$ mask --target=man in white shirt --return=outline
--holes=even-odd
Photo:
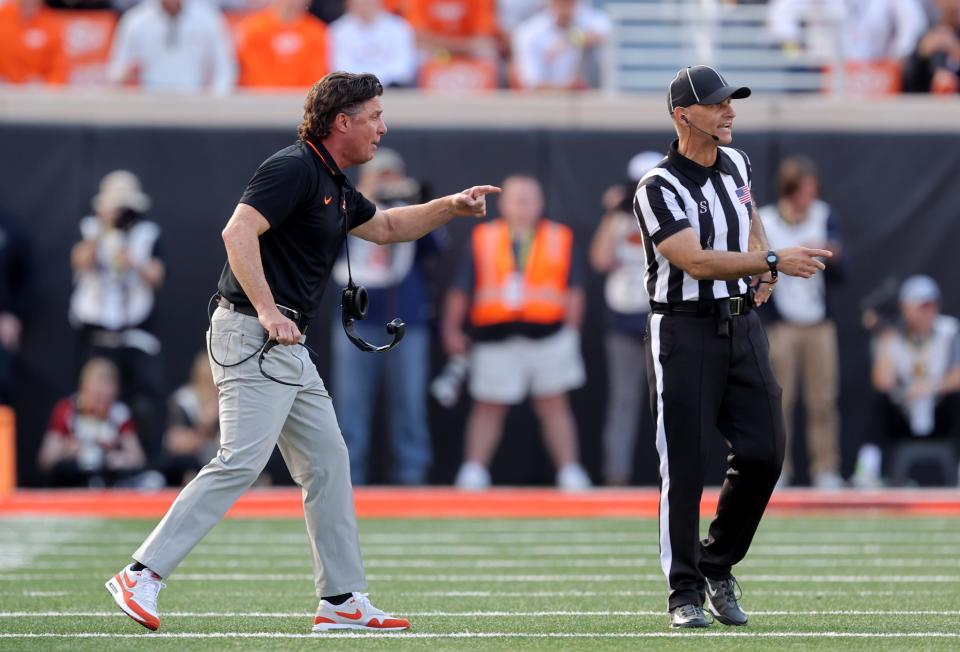
[[[130,10],[121,18],[114,39],[108,71],[110,81],[117,84],[137,84],[145,90],[189,94],[209,91],[218,94],[227,94],[234,88],[236,81],[236,64],[232,41],[225,21],[219,10],[204,0],[145,0]]]
[[[839,363],[836,327],[828,308],[827,296],[831,285],[841,280],[839,273],[842,269],[840,224],[829,205],[819,199],[819,178],[813,162],[805,157],[796,156],[783,160],[778,171],[778,202],[759,208],[771,247],[809,246],[830,250],[833,254],[830,267],[822,275],[799,282],[793,277],[781,278],[764,312],[770,346],[770,360],[783,392],[782,403],[785,416],[787,436],[783,468],[778,485],[789,485],[793,477],[792,444],[795,427],[795,406],[798,396],[802,395],[806,432],[799,433],[807,445],[811,483],[817,488],[834,489],[844,486],[840,475],[838,395],[839,381]]]
[[[927,18],[920,0],[772,0],[769,9],[768,25],[772,34],[787,46],[805,44],[805,49],[812,54],[828,58],[836,54],[835,49],[838,44],[844,49],[839,53],[845,60],[860,61],[883,59],[903,59],[912,53],[927,24]],[[832,25],[840,25],[840,39]]]
[[[417,71],[415,36],[412,28],[406,20],[383,10],[382,0],[348,0],[346,13],[330,25],[333,69],[356,73],[367,72],[375,74],[385,86],[413,86]]]
[[[898,442],[935,439],[954,443],[954,448],[960,439],[960,320],[940,313],[941,293],[936,282],[928,276],[914,275],[904,281],[899,292],[900,322],[875,336],[872,347],[871,383],[879,396],[879,404],[874,411],[875,424],[870,430],[872,437],[860,447],[853,483],[860,488],[878,486],[884,453]]]
[[[518,27],[513,36],[513,73],[518,84],[524,89],[579,89],[597,85],[597,79],[590,80],[589,68],[597,68],[595,57],[597,50],[605,44],[611,30],[610,20],[604,13],[576,0],[550,0],[547,9],[533,16]]]

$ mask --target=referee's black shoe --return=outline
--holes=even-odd
[[[737,593],[739,586],[734,576],[721,580],[712,580],[706,577],[706,603],[709,611],[716,619],[723,624],[731,626],[738,626],[747,625],[748,617],[739,604]]]
[[[696,604],[687,604],[676,607],[670,611],[670,626],[673,628],[700,628],[709,626],[703,610],[701,606]]]

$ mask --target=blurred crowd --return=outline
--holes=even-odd
[[[523,90],[578,90],[602,86],[614,25],[605,8],[609,0],[50,0],[0,0],[0,84],[109,84],[157,92],[226,94],[238,89],[304,89],[331,70],[374,73],[389,86],[465,91],[504,88]],[[757,43],[775,42],[789,55],[798,55],[796,70],[807,70],[811,61],[835,61],[838,57],[851,65],[845,74],[857,76],[865,87],[908,92],[956,93],[960,87],[960,0],[771,0],[767,3],[718,0],[719,4],[768,4],[767,25],[756,35]],[[651,5],[672,0],[637,0]]]
[[[631,203],[636,182],[663,158],[659,152],[640,152],[626,163],[622,180],[598,198],[599,222],[588,248],[576,245],[570,227],[545,218],[543,188],[536,177],[518,173],[506,177],[493,219],[476,224],[461,251],[451,252],[443,229],[416,242],[381,246],[351,237],[353,274],[370,289],[371,315],[358,325],[362,337],[377,340],[387,319],[401,313],[408,324],[404,344],[388,355],[371,355],[351,347],[331,314],[331,387],[350,455],[353,484],[367,484],[376,457],[389,457],[389,483],[417,485],[436,480],[428,412],[430,401],[445,409],[470,402],[464,430],[463,459],[452,482],[465,491],[491,486],[491,463],[501,441],[505,419],[515,405],[531,406],[559,487],[576,492],[597,483],[619,487],[635,481],[638,442],[652,439],[644,345],[650,305],[644,279],[645,251]],[[771,362],[782,386],[789,441],[803,440],[809,469],[797,469],[788,444],[781,487],[802,479],[819,488],[902,486],[918,479],[956,485],[960,439],[960,320],[940,313],[941,291],[934,279],[923,275],[885,282],[860,305],[864,330],[869,333],[874,423],[843,436],[862,442],[852,478],[842,476],[839,409],[839,355],[831,294],[845,276],[842,221],[822,198],[816,164],[808,158],[790,155],[777,169],[777,198],[760,209],[772,248],[809,246],[834,252],[827,273],[811,280],[781,279],[772,301],[761,310],[771,344]],[[151,200],[137,175],[118,169],[104,176],[91,199],[91,215],[81,218],[69,263],[74,275],[68,316],[76,334],[76,390],[53,404],[38,456],[38,466],[51,486],[119,486],[147,488],[183,485],[219,451],[218,396],[205,351],[199,351],[180,387],[166,397],[162,344],[154,332],[156,293],[165,278],[162,227],[150,218]],[[7,220],[0,221],[0,404],[10,401],[30,264],[26,240]],[[580,337],[586,303],[586,276],[591,271],[604,277],[601,334],[607,356],[607,406],[602,428],[580,437],[569,396],[587,381]],[[410,176],[399,153],[383,148],[360,172],[358,188],[384,208],[428,200],[429,184]],[[588,440],[602,447],[602,466],[592,478],[581,463],[579,442]],[[388,424],[387,450],[378,455],[372,434],[377,413]],[[440,278],[440,258],[449,253],[457,260],[452,278]],[[439,371],[431,357],[431,338],[441,343],[447,362]],[[333,283],[346,283],[343,260],[335,266]]]
[[[210,0],[81,1],[53,8],[40,0],[0,0],[0,83],[109,84],[158,92],[227,94],[236,89],[304,89],[332,70],[375,73],[386,86],[462,90],[478,90],[506,87],[524,89],[580,89],[599,84],[599,56],[612,28],[606,14],[587,0],[283,0],[242,0],[217,3]]]

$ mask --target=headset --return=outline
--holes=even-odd
[[[689,126],[712,138],[714,142],[719,142],[720,139],[716,135],[701,128],[691,122],[688,117],[685,113],[681,113],[680,120]]]
[[[350,264],[346,202],[341,189],[341,215],[344,227],[344,245],[346,257],[348,276],[348,284],[341,292],[341,321],[343,329],[348,339],[360,350],[366,352],[386,352],[397,346],[404,336],[405,332],[405,323],[399,318],[395,318],[386,325],[386,332],[394,338],[389,344],[376,346],[365,341],[357,333],[355,327],[355,321],[365,319],[369,305],[368,293],[365,288],[354,283]]]

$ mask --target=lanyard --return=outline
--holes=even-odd
[[[536,234],[535,230],[531,235],[527,237],[520,248],[519,253],[515,261],[517,271],[525,271],[531,255],[534,244]],[[514,249],[513,247],[514,241],[511,233],[511,254]]]

